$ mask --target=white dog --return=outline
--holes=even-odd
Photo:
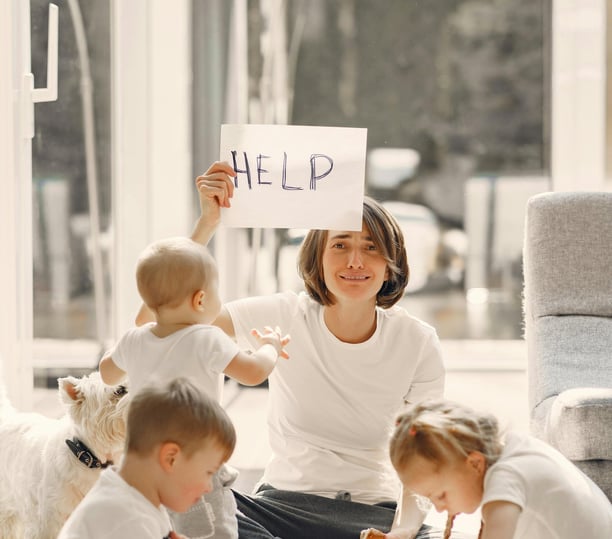
[[[4,395],[0,395],[0,539],[55,539],[68,516],[96,481],[102,469],[119,457],[123,448],[127,402],[125,386],[108,387],[104,385],[97,372],[81,378],[68,377],[58,379],[60,397],[68,412],[60,419],[52,419],[36,413],[21,413],[13,409]]]

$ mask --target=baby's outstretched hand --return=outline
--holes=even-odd
[[[286,335],[282,336],[282,333],[278,325],[274,330],[270,327],[266,326],[263,333],[256,329],[251,329],[251,334],[255,336],[259,341],[260,345],[271,344],[276,349],[279,356],[285,359],[290,357],[284,348],[290,341],[290,336]]]

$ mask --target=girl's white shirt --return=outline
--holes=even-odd
[[[573,539],[577,537],[594,538],[612,537],[612,505],[603,492],[572,463],[551,446],[532,436],[508,432],[501,457],[485,474],[482,505],[495,501],[506,501],[514,503],[522,509],[513,539]]]

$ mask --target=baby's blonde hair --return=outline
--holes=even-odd
[[[392,464],[397,471],[404,469],[413,458],[417,455],[439,466],[465,458],[472,452],[477,451],[483,455],[488,467],[498,460],[502,447],[498,421],[493,415],[478,412],[466,406],[451,401],[441,400],[427,400],[409,407],[397,418],[396,425],[390,441],[390,456]],[[449,538],[455,515],[449,515],[444,535],[445,539]]]
[[[174,237],[158,241],[150,245],[143,251],[138,260],[136,272],[137,287],[143,301],[151,310],[155,311],[163,306],[175,307],[188,297],[204,287],[212,279],[216,277],[216,263],[206,248],[190,239],[182,237]]]

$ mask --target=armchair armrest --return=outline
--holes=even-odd
[[[600,459],[612,460],[612,388],[575,388],[564,391],[558,395],[551,407],[548,429],[549,437],[552,445],[571,460],[576,461]]]

